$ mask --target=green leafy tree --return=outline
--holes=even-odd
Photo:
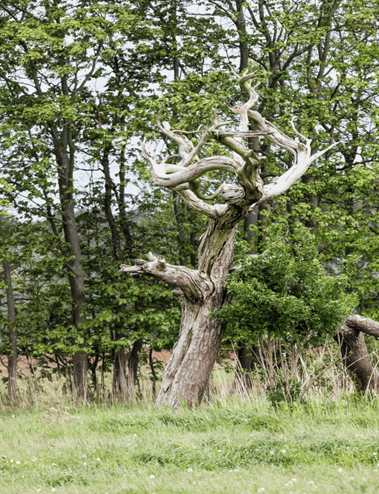
[[[297,366],[300,356],[312,347],[322,346],[330,336],[336,338],[338,330],[357,304],[359,299],[353,294],[348,293],[349,277],[345,274],[333,275],[327,274],[314,237],[305,227],[300,225],[292,236],[281,227],[269,228],[267,234],[267,248],[261,255],[249,255],[250,245],[242,240],[237,249],[240,266],[237,271],[229,276],[228,293],[233,297],[230,305],[219,310],[216,314],[217,318],[228,323],[224,342],[244,341],[251,352],[257,351],[258,355],[251,355],[251,359],[257,363],[257,368],[264,372],[268,383],[268,391],[273,399],[284,398],[291,401],[299,395],[300,389],[297,379]],[[244,383],[253,383],[251,376],[244,374]],[[266,347],[264,354],[259,351],[263,343]],[[278,368],[282,374],[278,380]]]

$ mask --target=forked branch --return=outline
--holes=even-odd
[[[159,163],[156,158],[156,151],[152,156],[148,153],[144,142],[142,148],[143,155],[150,163],[153,181],[157,185],[174,189],[195,209],[213,218],[220,214],[220,207],[216,205],[209,205],[206,201],[212,200],[221,194],[227,204],[239,204],[247,206],[267,201],[283,193],[303,175],[314,161],[332,148],[336,143],[313,155],[311,149],[311,140],[307,139],[298,132],[292,123],[295,133],[305,140],[305,144],[289,137],[251,108],[258,101],[258,95],[251,83],[254,73],[250,73],[239,78],[240,85],[249,95],[248,101],[241,105],[229,108],[233,113],[239,116],[238,129],[220,129],[229,123],[217,121],[215,113],[213,125],[203,132],[196,146],[184,135],[171,129],[168,122],[162,122],[158,114],[158,126],[161,132],[178,145],[178,163],[167,163],[167,159]],[[264,185],[259,173],[260,159],[253,150],[244,145],[243,137],[265,137],[274,144],[290,152],[293,156],[293,164],[288,170],[271,184]],[[240,185],[222,183],[214,193],[207,196],[201,193],[201,180],[204,175],[215,170],[232,172],[236,177]],[[217,139],[232,152],[232,156],[216,156],[200,159],[199,154],[210,137]]]

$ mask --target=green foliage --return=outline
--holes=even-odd
[[[243,240],[236,249],[239,253],[238,260],[241,264],[241,269],[229,277],[228,293],[234,296],[230,306],[225,307],[216,313],[216,317],[228,323],[227,338],[231,340],[235,339],[253,343],[260,337],[265,336],[272,339],[282,338],[286,342],[299,342],[304,340],[309,344],[321,344],[326,335],[334,332],[336,327],[341,324],[357,303],[357,297],[346,292],[349,282],[347,276],[343,274],[332,276],[326,274],[313,237],[304,227],[299,227],[290,238],[283,237],[283,229],[268,230],[267,248],[265,252],[257,256],[248,256],[249,246]]]
[[[187,134],[195,143],[201,131],[211,123],[213,107],[219,119],[232,119],[227,106],[242,101],[241,91],[231,90],[231,69],[241,65],[243,45],[247,47],[249,68],[256,71],[260,113],[292,136],[291,117],[299,131],[313,140],[314,152],[336,140],[340,143],[284,196],[261,208],[252,248],[265,254],[246,263],[241,256],[242,270],[230,280],[230,292],[237,298],[221,315],[230,323],[226,339],[252,341],[264,333],[294,341],[319,342],[356,305],[352,292],[359,297],[358,312],[379,319],[378,170],[378,3],[359,0],[278,2],[258,0],[252,3],[203,1],[196,5],[186,0],[171,2],[166,0],[118,2],[21,1],[0,5],[0,213],[11,205],[20,222],[14,233],[3,237],[1,256],[12,264],[17,300],[20,349],[24,354],[41,355],[47,351],[65,358],[83,346],[91,358],[103,351],[111,353],[141,337],[155,348],[171,348],[178,329],[179,305],[168,287],[149,278],[127,278],[118,272],[118,264],[146,257],[149,250],[165,256],[170,263],[184,262],[196,269],[196,252],[206,223],[179,199],[168,192],[150,189],[148,168],[140,156],[140,138],[153,139],[158,111],[163,107],[163,116],[174,128],[199,133]],[[73,199],[79,232],[86,291],[85,314],[87,320],[80,331],[72,325],[72,303],[66,263],[73,258],[64,236],[61,213],[67,197]],[[293,166],[291,155],[282,151],[267,155],[261,173],[267,184]],[[292,232],[299,221],[311,229],[316,241],[303,230],[287,241],[264,232],[268,225],[279,223]],[[69,184],[65,193],[58,199],[60,163],[55,153],[59,147],[70,156]],[[224,152],[219,142],[210,142],[202,157]],[[257,152],[263,157],[271,151],[263,138]],[[3,336],[7,334],[5,312],[0,313]],[[214,173],[209,178],[223,182],[226,174]],[[334,276],[325,276],[324,265]],[[239,244],[241,253],[251,249]],[[166,142],[168,152],[177,152]],[[212,193],[213,183],[204,186]]]

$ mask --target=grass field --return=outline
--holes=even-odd
[[[196,411],[182,410],[176,413],[166,410],[155,411],[151,405],[85,406],[77,408],[60,406],[40,411],[3,411],[0,416],[1,428],[0,493],[87,493],[91,494],[176,493],[336,493],[379,493],[379,402],[342,400],[337,404],[315,400],[303,405],[281,405],[274,409],[263,399],[258,397],[250,400],[226,399],[203,405]]]

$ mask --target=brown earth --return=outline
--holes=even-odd
[[[21,356],[18,360],[18,374],[23,377],[30,375],[30,365],[38,368],[37,363],[37,359]],[[167,351],[163,350],[164,351],[157,352],[153,351],[152,357],[154,361],[161,361],[165,363],[171,358],[172,352]],[[7,357],[0,356],[0,378],[8,378]],[[57,366],[55,362],[48,362],[48,359],[46,359],[48,366],[52,368],[56,368]]]

